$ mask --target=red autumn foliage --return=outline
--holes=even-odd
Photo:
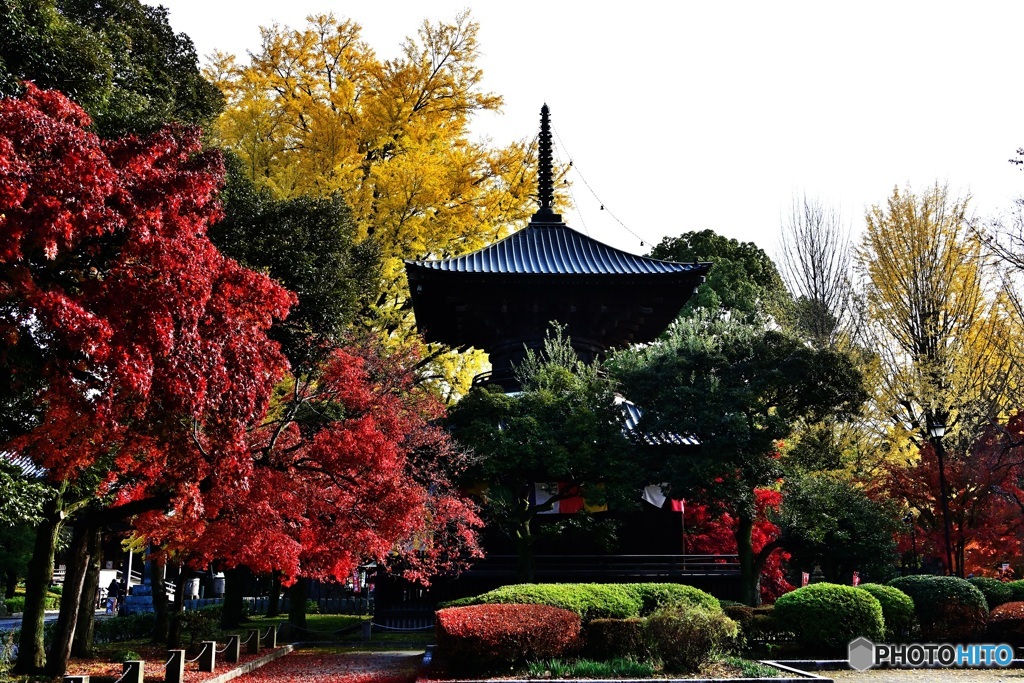
[[[727,511],[717,516],[712,515],[708,506],[695,503],[686,503],[685,518],[687,552],[701,554],[734,554],[738,551],[735,535],[737,521],[733,514]],[[783,501],[781,493],[773,489],[757,488],[755,492],[756,515],[752,533],[752,545],[755,555],[771,542],[779,538],[780,528],[768,519],[768,512],[777,510]],[[760,584],[762,601],[772,602],[778,597],[794,588],[785,578],[785,563],[791,555],[783,550],[776,550],[768,556],[761,571]]]
[[[1024,602],[1015,601],[1002,604],[991,611],[988,616],[988,634],[996,640],[995,642],[1008,642],[1013,645],[1020,646],[1024,643]]]
[[[568,610],[542,605],[512,604],[495,604],[457,607],[440,610],[436,613],[436,636],[439,654],[448,664],[449,668],[463,673],[492,671],[501,668],[506,670],[525,661],[564,656],[578,648],[581,628],[581,622],[578,615]]]
[[[167,128],[147,137],[103,141],[89,131],[87,114],[64,96],[27,85],[24,97],[0,99],[0,371],[12,378],[4,400],[27,400],[35,414],[24,419],[15,438],[0,446],[30,456],[57,481],[72,480],[91,467],[107,474],[98,492],[111,495],[115,511],[133,502],[139,531],[201,567],[212,561],[314,577],[345,577],[361,561],[412,558],[400,567],[412,578],[424,578],[475,553],[477,515],[448,482],[464,457],[434,424],[443,406],[413,381],[416,352],[390,353],[364,340],[350,340],[313,376],[295,377],[267,330],[286,315],[296,297],[273,281],[223,256],[206,237],[207,226],[222,215],[216,196],[224,175],[220,154],[202,151],[198,130]]]
[[[407,578],[427,583],[431,575],[460,568],[465,559],[479,555],[475,530],[481,523],[470,503],[455,492],[449,475],[461,468],[465,455],[456,449],[447,432],[433,423],[444,411],[438,398],[414,383],[415,353],[389,353],[368,340],[335,350],[316,382],[301,383],[248,436],[253,457],[238,486],[216,488],[203,496],[180,497],[176,515],[149,514],[137,522],[150,538],[161,540],[167,550],[184,552],[197,567],[221,558],[227,566],[242,564],[256,571],[281,570],[287,577],[344,578],[358,565],[371,559],[383,564],[396,564]],[[315,429],[303,415],[316,417]],[[323,419],[333,413],[337,419]]]
[[[0,368],[11,380],[11,396],[32,392],[35,417],[21,421],[15,440],[3,446],[29,455],[56,480],[67,480],[99,462],[109,474],[104,485],[120,504],[202,480],[212,467],[245,458],[246,426],[267,410],[271,388],[287,364],[265,333],[274,320],[285,316],[295,297],[272,281],[222,256],[206,237],[206,226],[221,215],[215,198],[224,172],[220,154],[202,151],[199,130],[167,128],[149,137],[103,141],[87,130],[88,115],[63,95],[27,84],[24,97],[0,99]],[[214,464],[197,455],[196,436],[208,452],[218,453]]]
[[[402,653],[368,653],[364,652],[334,653],[294,651],[236,679],[240,683],[411,683],[417,679],[417,670],[421,656]]]
[[[991,425],[966,451],[946,449],[945,468],[950,515],[954,570],[965,576],[971,574],[1001,578],[1000,563],[1021,557],[1024,552],[1024,491],[1024,447],[1016,444],[1024,443],[1024,413],[1012,416],[1005,425]],[[880,495],[903,501],[916,512],[914,534],[906,533],[900,538],[900,550],[906,554],[916,551],[935,567],[944,567],[946,556],[937,459],[933,444],[927,443],[921,448],[919,461],[910,465],[890,464],[879,488]]]

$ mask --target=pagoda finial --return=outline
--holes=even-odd
[[[552,154],[550,120],[550,112],[546,102],[541,108],[541,128],[539,136],[538,153],[538,198],[540,206],[533,218],[533,222],[561,222],[561,217],[553,211],[554,196],[553,187]]]

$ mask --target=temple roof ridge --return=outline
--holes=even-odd
[[[437,271],[502,274],[624,275],[704,272],[710,265],[705,263],[683,263],[661,260],[634,254],[618,249],[579,232],[561,222],[531,222],[528,226],[490,245],[473,252],[450,258],[431,260],[405,260],[407,265]]]

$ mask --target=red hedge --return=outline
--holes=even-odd
[[[998,606],[989,613],[988,620],[988,633],[991,638],[1017,646],[1024,646],[1024,602],[1016,601],[1002,604]]]
[[[438,652],[451,670],[460,672],[506,670],[529,660],[560,657],[579,648],[581,625],[580,617],[572,611],[543,605],[523,604],[492,604],[449,608],[436,612],[436,629]]]

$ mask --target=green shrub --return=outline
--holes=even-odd
[[[94,629],[94,640],[98,643],[109,643],[148,638],[152,635],[155,624],[155,613],[141,613],[107,619],[96,619]]]
[[[987,633],[993,642],[1007,643],[1016,647],[1024,646],[1024,602],[1018,601],[1011,601],[998,606],[988,614]]]
[[[987,577],[972,577],[966,580],[979,589],[984,596],[989,610],[993,610],[1000,605],[1014,600],[1014,592],[1009,584]]]
[[[202,641],[212,640],[219,630],[223,609],[222,604],[215,604],[192,610],[187,610],[180,615],[181,631],[183,640],[187,640],[190,646]]]
[[[1024,580],[1017,580],[1006,583],[1006,585],[1011,589],[1011,601],[1017,602],[1018,601],[1024,601]]]
[[[862,636],[877,642],[884,637],[884,624],[881,604],[870,592],[850,586],[822,583],[816,583],[782,595],[775,603],[773,614],[781,627],[794,633],[800,643],[810,648],[834,651],[846,648],[850,641]]]
[[[913,575],[895,578],[887,584],[906,593],[913,601],[922,639],[931,642],[963,641],[972,639],[982,634],[985,628],[988,610],[984,594],[966,580],[951,576]]]
[[[4,600],[5,607],[9,613],[22,613],[24,610],[25,600],[24,596],[16,596]]]
[[[888,642],[907,642],[916,629],[916,622],[913,599],[895,587],[872,583],[866,583],[859,586],[873,595],[881,605],[885,630],[885,637]]]
[[[306,600],[306,614],[311,615],[320,614],[320,609],[319,604],[317,601],[310,599]]]
[[[631,657],[640,660],[647,659],[652,655],[644,618],[630,618],[628,619],[594,619],[586,627],[586,654],[596,660],[608,660]]]
[[[436,637],[439,655],[448,663],[450,673],[471,674],[506,672],[531,660],[560,657],[575,652],[579,645],[581,625],[579,616],[572,611],[538,604],[487,604],[443,609],[436,612]]]
[[[612,618],[621,619],[640,616],[641,601],[621,584],[520,584],[504,586],[480,595],[447,603],[451,607],[486,604],[539,604],[570,610],[578,615],[585,622],[600,618]]]
[[[144,658],[135,651],[130,649],[125,649],[123,650],[119,650],[113,654],[113,660],[117,662],[134,661],[141,660]]]
[[[713,611],[721,609],[721,604],[715,597],[704,591],[688,585],[669,583],[632,583],[621,586],[641,602],[639,616],[646,616],[660,609],[685,604],[704,607]]]
[[[735,645],[739,632],[737,624],[720,610],[712,610],[701,606],[679,605],[657,611],[647,619],[647,630],[655,654],[662,659],[666,672],[675,673],[697,672],[716,657]]]

